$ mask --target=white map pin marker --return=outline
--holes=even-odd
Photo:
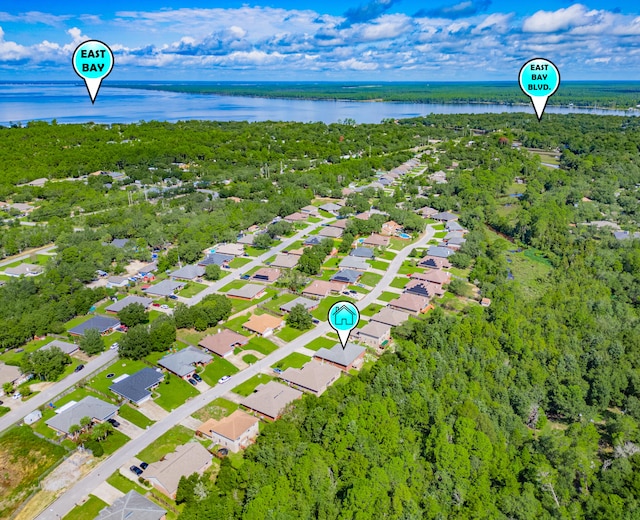
[[[338,301],[329,309],[328,316],[328,321],[330,325],[337,333],[343,349],[345,349],[351,332],[357,325],[360,318],[360,313],[356,306],[347,301]]]

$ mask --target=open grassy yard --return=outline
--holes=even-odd
[[[332,339],[325,337],[319,337],[314,339],[304,347],[316,351],[322,348],[330,349],[335,345],[336,341]]]
[[[113,380],[124,374],[131,375],[140,370],[148,366],[142,361],[138,361],[119,359],[117,361],[108,367],[108,368],[97,374],[88,381],[88,385],[96,390],[108,395],[114,395],[108,388],[113,384]],[[110,374],[114,374],[114,376],[110,378],[105,377]]]
[[[232,302],[233,313],[237,313],[247,309],[251,307],[267,300],[276,294],[277,294],[277,290],[273,288],[268,288],[262,297],[251,300],[246,300],[234,298],[230,298],[231,304]]]
[[[413,241],[411,240],[404,240],[399,238],[393,237],[391,237],[390,242],[389,249],[399,251],[403,249]]]
[[[8,518],[36,487],[39,476],[50,468],[65,455],[66,449],[36,436],[28,426],[12,427],[0,437],[0,465],[2,478],[0,478],[0,518]]]
[[[440,239],[444,238],[447,234],[447,232],[445,231],[439,231],[434,234],[434,238],[439,239]]]
[[[103,508],[109,505],[94,495],[89,495],[89,498],[82,505],[74,507],[68,514],[63,517],[63,520],[83,520],[95,518]]]
[[[187,298],[189,298],[199,293],[208,287],[207,285],[191,281],[187,283],[184,289],[183,289],[177,293],[180,296]]]
[[[507,264],[512,273],[514,282],[519,283],[527,293],[533,296],[542,296],[548,283],[548,278],[553,268],[550,263],[546,258],[535,255],[535,251],[531,250],[526,250],[521,253],[506,253],[506,258],[512,261]]]
[[[169,412],[177,408],[186,402],[188,398],[198,396],[199,392],[190,384],[186,381],[172,374],[165,373],[165,379],[158,387],[156,392],[160,395],[154,399],[157,404]]]
[[[354,299],[343,296],[330,296],[323,299],[317,309],[311,312],[312,316],[322,321],[327,319],[329,309],[330,309],[333,304],[339,301],[348,301],[354,303]]]
[[[100,443],[104,450],[105,455],[110,455],[123,446],[131,439],[124,434],[117,430],[114,430],[107,438],[100,442]]]
[[[238,404],[223,398],[218,398],[196,412],[191,416],[203,422],[209,419],[213,419],[218,420],[231,414],[238,408]]]
[[[225,375],[231,375],[239,371],[231,362],[230,362],[225,359],[221,358],[220,359],[216,358],[213,362],[208,364],[203,371],[199,372],[199,374],[205,382],[211,386],[216,385],[221,377]]]
[[[242,287],[248,283],[247,281],[241,280],[234,280],[220,289],[220,293],[221,292],[225,293],[233,289],[238,289]]]
[[[278,314],[281,312],[280,309],[281,306],[299,297],[295,294],[285,293],[273,298],[269,301],[263,304],[266,308]]]
[[[410,279],[411,278],[404,276],[406,277],[396,277],[390,284],[391,287],[402,289],[409,283]]]
[[[334,269],[338,268],[339,263],[341,262],[343,258],[337,257],[330,257],[325,263],[324,261],[323,267]]]
[[[248,364],[252,364],[258,361],[260,359],[253,354],[248,354],[244,356],[243,355],[242,359],[244,362]]]
[[[374,286],[378,284],[382,278],[382,275],[375,273],[370,273],[366,272],[360,279],[359,282],[365,285],[373,287]]]
[[[165,350],[157,352],[153,352],[147,355],[145,358],[148,362],[157,365],[159,360],[169,354],[174,353],[187,347],[188,345],[185,343],[180,341],[176,341],[173,345],[170,350]]]
[[[276,335],[279,338],[287,342],[291,341],[294,339],[307,332],[306,330],[299,330],[288,326],[283,327]]]
[[[401,266],[398,271],[398,274],[402,275],[406,275],[411,274],[417,272],[424,272],[426,269],[416,266],[416,260],[406,260]]]
[[[360,314],[366,316],[370,316],[368,317],[375,315],[382,307],[381,305],[375,304],[370,304],[364,309],[360,311]]]
[[[277,362],[272,368],[278,368],[284,370],[291,367],[294,368],[300,368],[307,363],[310,359],[309,357],[299,353],[293,352],[283,359]]]
[[[233,392],[245,397],[250,395],[255,389],[259,384],[263,384],[268,382],[274,379],[273,377],[263,374],[257,374],[238,386],[232,389]]]
[[[267,355],[277,350],[278,346],[266,338],[258,337],[253,337],[243,349],[244,350],[255,350],[265,355]]]
[[[161,436],[153,443],[145,448],[138,454],[138,458],[143,461],[149,463],[158,461],[168,454],[174,451],[177,446],[184,444],[194,438],[195,432],[181,425],[176,425]]]
[[[389,268],[389,263],[381,260],[368,260],[367,262],[375,269],[377,269],[385,271]]]
[[[232,268],[238,268],[243,266],[251,262],[254,259],[243,257],[237,257],[235,258],[229,262],[229,266]]]
[[[134,490],[143,495],[143,497],[146,492],[146,490],[140,485],[125,477],[118,471],[116,471],[109,477],[105,480],[111,485],[122,492],[126,494],[130,491]]]
[[[120,407],[118,414],[123,418],[127,420],[137,426],[144,429],[156,422],[150,419],[133,407],[128,404],[124,404],[124,405]]]
[[[393,260],[397,255],[396,253],[390,250],[386,250],[380,255],[378,255],[378,258],[389,261]]]
[[[398,294],[385,291],[377,298],[381,301],[385,302],[389,302],[399,297],[399,295]]]
[[[250,319],[251,315],[250,313],[231,319],[224,323],[224,327],[228,328],[243,335],[248,336],[251,334],[243,328],[244,323],[246,323]]]
[[[467,279],[471,270],[470,268],[465,269],[461,269],[453,267],[450,268],[445,271],[447,271],[451,273],[451,274],[459,277],[465,279]]]

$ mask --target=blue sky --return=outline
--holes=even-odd
[[[101,39],[113,49],[116,61],[110,80],[291,80],[410,81],[514,80],[521,65],[533,56],[550,59],[559,67],[563,80],[596,79],[640,79],[640,1],[596,0],[581,3],[545,0],[534,2],[508,0],[374,0],[330,2],[271,0],[250,3],[239,1],[169,0],[139,1],[129,0],[48,2],[30,0],[0,4],[0,80],[76,80],[70,64],[73,51],[85,39]]]

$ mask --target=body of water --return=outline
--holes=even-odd
[[[81,123],[90,121],[98,123],[127,123],[152,120],[169,121],[196,119],[226,121],[287,121],[332,123],[349,118],[359,123],[378,123],[385,118],[407,118],[433,114],[522,112],[534,114],[532,106],[515,106],[484,104],[426,104],[408,103],[295,100],[192,94],[147,90],[102,87],[95,103],[91,104],[85,85],[81,83],[29,84],[0,83],[0,125],[37,120],[50,121],[54,119],[61,123]],[[585,113],[603,115],[638,115],[639,111],[633,111],[548,107],[546,113]]]

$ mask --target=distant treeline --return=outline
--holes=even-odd
[[[469,83],[454,82],[420,83],[377,83],[373,84],[355,83],[302,83],[284,82],[246,83],[239,84],[222,82],[214,83],[195,82],[154,84],[140,82],[109,84],[113,87],[168,91],[199,94],[208,94],[276,98],[330,100],[375,101],[429,103],[448,103],[457,104],[472,103],[527,104],[528,100],[514,80],[513,82]],[[623,109],[633,107],[640,103],[640,82],[619,82],[563,82],[556,94],[549,98],[549,105],[573,105],[581,107],[594,107]]]

